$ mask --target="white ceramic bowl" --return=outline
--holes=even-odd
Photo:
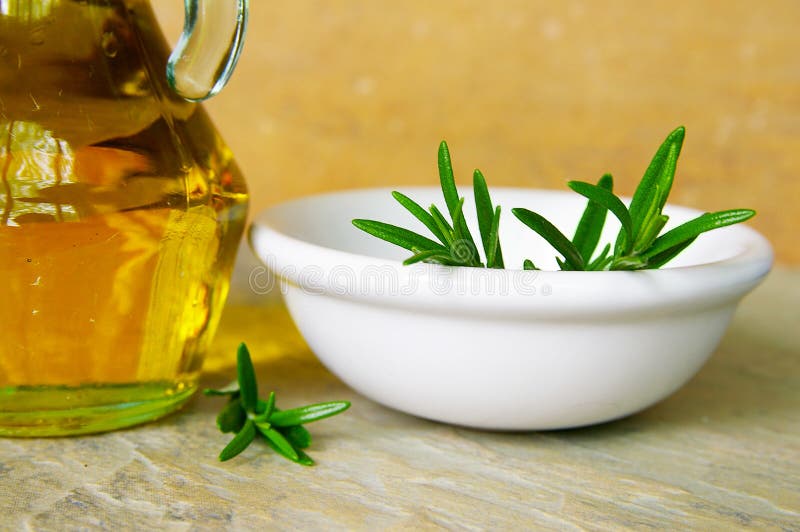
[[[714,351],[740,299],[766,275],[773,261],[769,243],[754,230],[740,224],[705,234],[663,270],[629,272],[583,272],[496,270],[454,268],[429,264],[401,265],[409,253],[365,234],[350,224],[353,217],[382,220],[424,232],[425,228],[392,199],[389,189],[368,189],[313,196],[275,206],[260,214],[249,234],[254,251],[280,279],[288,309],[312,350],[331,371],[360,393],[384,405],[425,418],[471,427],[511,430],[556,429],[593,424],[632,414],[668,396],[691,378]],[[586,202],[575,193],[495,187],[492,192],[494,202],[505,207],[500,234],[507,268],[520,268],[524,258],[532,258],[538,266],[555,269],[555,252],[537,235],[517,221],[509,212],[512,207],[525,207],[541,213],[571,236]],[[443,204],[437,188],[401,188],[423,205]],[[692,209],[668,206],[669,227],[700,214]],[[473,236],[478,236],[470,195],[464,207]],[[602,243],[613,240],[618,227],[610,214]]]

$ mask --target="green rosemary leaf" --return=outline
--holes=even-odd
[[[613,258],[608,256],[610,249],[610,244],[606,244],[606,245],[601,252],[587,267],[587,271],[599,271],[603,269]]]
[[[313,459],[300,449],[295,449],[298,455],[298,459],[296,463],[306,466],[313,466],[314,464]]]
[[[473,190],[479,229],[485,249],[488,249],[488,238],[494,212],[485,178],[479,169],[475,169],[473,175]]]
[[[453,236],[454,230],[438,208],[432,204],[429,209],[433,219],[439,229],[445,238],[445,246],[449,248],[453,243]]]
[[[650,247],[670,218],[666,215],[661,214],[653,217],[649,220],[648,225],[643,228],[633,249],[634,253],[640,253],[645,251]]]
[[[466,236],[462,230],[463,210],[464,198],[461,198],[452,215],[454,231],[453,236],[453,244],[451,248],[451,253],[455,261],[462,265],[472,265],[475,254],[468,241]],[[467,252],[466,255],[462,255],[462,245]]]
[[[275,449],[282,455],[291,460],[296,462],[299,458],[299,455],[288,440],[279,432],[272,427],[270,423],[254,423],[259,432],[273,444]]]
[[[639,232],[646,221],[645,217],[650,206],[654,201],[658,207],[657,211],[659,215],[670,192],[678,158],[680,154],[685,135],[685,128],[681,125],[670,133],[655,154],[636,190],[630,204],[629,211],[632,222],[634,235],[638,236]],[[624,238],[621,230],[618,240]]]
[[[284,435],[296,449],[304,449],[310,446],[311,442],[311,436],[308,430],[302,425],[295,425],[287,427],[283,427],[276,429]]]
[[[679,134],[674,132],[673,143],[668,152],[657,184],[656,193],[658,197],[658,212],[661,213],[671,191],[677,166],[677,162],[681,151],[685,133],[685,129],[681,127],[676,131],[680,130]],[[642,225],[648,220],[644,219]]]
[[[449,150],[446,142],[443,140],[440,144],[438,152],[438,165],[441,189],[449,212],[453,213],[459,201],[459,196],[455,182]]]
[[[571,181],[567,184],[571,189],[612,212],[621,224],[626,236],[626,242],[633,243],[633,235],[632,224],[629,212],[621,200],[610,191],[600,186],[584,182],[575,181]],[[599,229],[602,230],[602,225]]]
[[[271,449],[285,458],[299,464],[306,466],[313,466],[314,462],[308,455],[301,450],[293,447],[294,454],[298,457],[295,459],[293,454],[287,454],[271,440],[265,437],[265,441]]]
[[[222,451],[219,456],[219,461],[226,461],[240,454],[254,440],[256,433],[253,421],[248,419],[245,423],[242,428]]]
[[[484,175],[477,168],[473,175],[473,187],[478,223],[484,251],[486,255],[488,268],[504,268],[502,254],[496,232],[492,236],[492,230],[498,211],[493,207]],[[492,260],[489,260],[490,247],[494,249]]]
[[[637,270],[645,268],[647,265],[647,260],[640,256],[621,256],[613,259],[610,266],[610,270]]]
[[[565,263],[570,269],[579,270],[584,270],[584,261],[575,245],[559,230],[551,223],[539,214],[523,208],[513,208],[512,213],[523,223],[535,231],[546,240],[564,257]]]
[[[222,433],[239,432],[242,428],[247,418],[246,412],[243,409],[239,400],[231,399],[226,405],[216,418],[217,426]]]
[[[442,242],[442,244],[447,245],[447,241],[444,235],[432,216],[413,200],[398,191],[393,191],[392,196],[404,207],[430,230],[432,234]]]
[[[486,268],[494,268],[503,269],[504,267],[499,240],[499,223],[501,211],[501,207],[497,206],[492,217],[491,225],[489,231],[488,246],[486,250],[487,259]]]
[[[605,222],[608,209],[590,198],[574,234],[572,241],[578,249],[585,262],[589,262],[598,244]],[[609,191],[613,191],[613,178],[611,174],[604,174],[598,182],[597,186]]]
[[[271,391],[267,401],[263,408],[263,411],[258,412],[261,417],[266,420],[270,418],[273,413],[275,409],[275,391]]]
[[[540,270],[535,265],[530,259],[525,259],[523,262],[523,270]]]
[[[403,265],[411,265],[419,262],[430,261],[432,260],[440,264],[447,265],[455,265],[456,263],[449,252],[438,250],[427,250],[415,253],[413,256],[403,261]]]
[[[269,440],[266,440],[270,447],[277,452],[286,458],[291,460],[296,463],[306,466],[312,466],[315,464],[311,457],[306,454],[303,450],[296,448],[294,450],[298,457],[295,461],[289,456],[282,454],[273,442]]]
[[[461,198],[453,214],[453,225],[454,229],[453,240],[453,245],[451,248],[451,256],[456,263],[461,265],[478,267],[483,265],[480,261],[477,249],[468,231],[465,234],[466,224],[463,211],[464,198]],[[462,253],[465,249],[466,254]]]
[[[240,394],[239,386],[238,385],[238,381],[234,381],[223,388],[219,389],[204,389],[203,394],[207,396],[223,396],[238,397]]]
[[[237,363],[238,381],[241,392],[240,401],[245,411],[249,413],[255,413],[258,399],[258,391],[255,373],[248,349],[245,343],[240,343],[237,353]]]
[[[456,221],[457,215],[456,210],[461,199],[458,193],[454,178],[451,160],[449,150],[445,141],[441,141],[439,149],[438,162],[441,188],[450,214],[453,221],[453,229],[462,236],[456,238],[464,241],[474,251],[470,254],[475,256],[477,248],[465,221],[466,220]]]
[[[586,266],[580,270],[576,269],[572,264],[564,260],[560,257],[556,257],[556,262],[560,270],[565,271],[584,271]]]
[[[274,412],[270,419],[270,423],[277,427],[285,427],[307,423],[330,417],[346,410],[350,407],[350,403],[346,401],[336,401],[330,402],[320,403],[302,407]]]
[[[460,198],[452,214],[453,223],[454,231],[454,240],[457,241],[461,240],[465,238],[465,236],[460,226],[462,225],[460,223],[463,219],[463,212],[464,198]]]
[[[590,271],[605,271],[612,264],[614,260],[614,256],[608,256],[596,261],[591,265]]]
[[[434,249],[439,248],[446,251],[446,248],[434,241],[406,229],[382,222],[370,220],[358,219],[351,221],[357,228],[379,238],[409,250],[413,250],[413,248],[424,249]]]
[[[696,240],[696,237],[695,237],[655,255],[647,260],[647,264],[643,269],[656,269],[661,267],[673,259]]]
[[[643,225],[636,230],[634,241],[623,239],[625,246],[616,248],[615,251],[617,256],[633,254],[635,250],[639,250],[643,249],[642,243],[645,238],[644,234],[660,215],[661,209],[659,205],[660,189],[660,184],[655,184],[653,188],[653,192],[650,198],[650,203],[644,211],[644,214],[642,215]]]
[[[755,215],[755,211],[748,209],[734,209],[710,213],[706,213],[671,230],[656,239],[651,246],[643,255],[648,258],[653,258],[659,254],[681,244],[686,241],[692,239],[705,232],[718,228],[742,222]]]

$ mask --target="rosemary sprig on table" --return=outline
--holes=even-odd
[[[587,198],[588,202],[572,239],[564,235],[559,229],[540,214],[524,208],[513,208],[512,212],[517,219],[543,237],[561,255],[555,259],[561,270],[590,271],[656,269],[666,264],[690,245],[704,232],[745,221],[756,214],[752,209],[734,209],[704,214],[661,234],[669,218],[662,212],[673,184],[678,159],[683,144],[685,129],[679,126],[666,138],[653,157],[628,206],[613,192],[613,177],[606,173],[596,184],[572,180],[567,184],[572,190]],[[484,267],[463,216],[464,199],[458,196],[447,146],[443,140],[439,149],[439,172],[442,191],[453,221],[452,227],[445,221],[434,204],[427,212],[409,198],[396,191],[392,195],[434,234],[441,244],[406,229],[381,222],[358,219],[352,221],[355,226],[377,237],[410,250],[414,253],[404,264],[421,261],[460,266]],[[486,267],[504,268],[498,232],[501,207],[493,208],[485,180],[479,170],[475,170],[473,184],[478,222],[486,259]],[[617,218],[621,226],[614,245],[608,244],[595,254],[609,211]],[[523,270],[538,269],[530,259],[523,261]]]
[[[275,392],[271,392],[266,402],[258,398],[258,388],[253,366],[247,346],[242,342],[237,350],[237,372],[238,382],[220,390],[208,389],[204,390],[204,395],[215,396],[227,396],[229,401],[217,417],[217,425],[222,433],[234,432],[235,436],[219,455],[220,461],[226,461],[238,455],[252,443],[259,433],[273,450],[288,459],[300,464],[309,466],[315,463],[303,450],[311,444],[311,435],[303,424],[323,419],[337,414],[349,408],[350,403],[345,401],[327,402],[282,411],[276,407]]]

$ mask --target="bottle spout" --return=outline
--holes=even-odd
[[[185,21],[183,31],[176,47],[170,56],[167,65],[166,74],[169,85],[178,95],[189,101],[199,102],[216,95],[225,85],[232,74],[242,50],[246,31],[249,0],[185,0]]]

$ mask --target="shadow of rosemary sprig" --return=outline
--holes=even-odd
[[[286,458],[299,464],[309,466],[315,463],[304,451],[311,443],[311,435],[303,424],[323,419],[337,414],[349,408],[350,403],[346,401],[320,403],[282,411],[276,407],[275,392],[271,392],[266,402],[258,398],[258,388],[253,366],[247,346],[242,342],[237,350],[237,382],[219,390],[209,389],[204,390],[204,394],[210,396],[226,396],[230,399],[217,417],[217,425],[222,433],[235,433],[234,437],[218,456],[220,461],[229,460],[244,451],[255,439],[260,434],[274,451]]]
[[[596,184],[579,181],[568,181],[568,187],[589,200],[571,240],[554,225],[541,215],[525,208],[513,208],[512,212],[517,219],[544,238],[560,255],[556,260],[561,270],[586,271],[657,269],[668,263],[690,245],[702,233],[748,220],[756,214],[752,209],[735,209],[706,213],[661,234],[669,218],[663,211],[674,180],[675,173],[685,134],[685,128],[681,126],[672,131],[658,149],[637,188],[628,207],[613,191],[613,176],[605,173]],[[356,219],[352,221],[356,227],[378,238],[412,251],[413,255],[403,262],[409,264],[422,261],[454,266],[505,268],[499,238],[500,206],[493,207],[485,180],[480,170],[474,170],[473,186],[478,224],[486,260],[485,266],[465,221],[463,211],[464,198],[459,196],[454,180],[449,151],[446,142],[442,141],[439,148],[438,161],[441,188],[453,223],[448,222],[434,204],[427,211],[411,199],[397,191],[392,192],[393,197],[427,227],[439,242],[397,226],[373,220]],[[621,226],[614,245],[607,244],[595,255],[609,211],[619,220]],[[530,259],[524,259],[523,270],[538,269]]]

